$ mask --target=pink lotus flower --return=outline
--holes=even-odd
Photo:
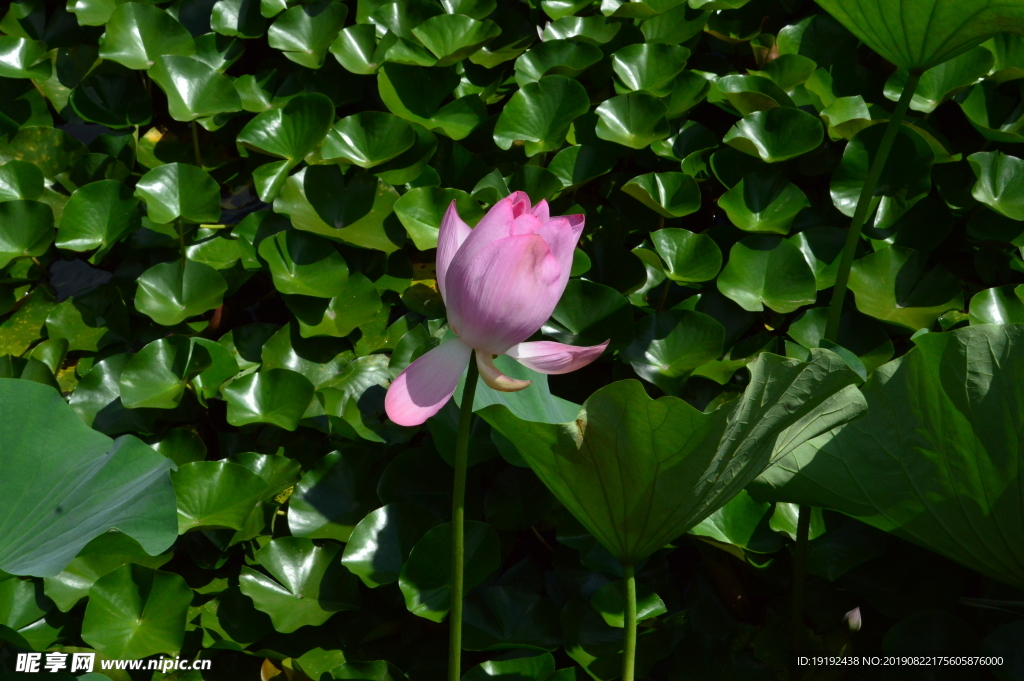
[[[481,378],[493,389],[508,392],[525,389],[531,382],[504,376],[494,364],[494,357],[505,353],[530,369],[547,374],[565,374],[587,365],[601,355],[609,342],[590,347],[578,347],[552,342],[524,342],[550,317],[568,282],[574,250],[584,227],[584,215],[574,215],[551,218],[545,200],[532,207],[525,192],[516,192],[495,204],[474,229],[459,218],[454,201],[449,207],[439,228],[436,270],[439,289],[447,308],[449,325],[458,336],[424,354],[404,370],[391,384],[384,402],[389,419],[403,426],[416,426],[438,412],[452,396],[474,350]]]

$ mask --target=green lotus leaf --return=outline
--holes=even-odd
[[[561,181],[564,188],[576,187],[611,171],[614,167],[617,160],[615,154],[603,146],[588,144],[567,147],[558,152],[550,162],[547,169]]]
[[[581,346],[597,345],[610,340],[610,349],[621,349],[633,340],[633,314],[627,299],[613,288],[587,280],[574,279],[569,282],[550,319],[542,328],[543,333],[562,343]]]
[[[769,164],[792,159],[812,151],[821,144],[823,137],[823,129],[818,118],[799,109],[784,107],[777,107],[764,111],[760,111],[747,115],[726,133],[723,142],[749,155],[758,157]]]
[[[341,291],[328,299],[324,297],[327,291],[320,291],[318,296],[290,295],[284,301],[298,321],[300,332],[303,337],[325,336],[345,337],[358,327],[375,319],[381,308],[380,296],[372,282],[361,273],[352,273],[344,281]]]
[[[722,255],[718,245],[706,234],[696,234],[681,228],[665,228],[652,233],[652,238],[655,248],[664,265],[664,275],[673,281],[686,282],[702,282],[714,279],[721,269]]]
[[[951,59],[929,69],[923,73],[914,91],[910,105],[910,109],[929,113],[962,90],[972,85],[987,75],[994,65],[994,56],[987,48],[977,46]],[[884,93],[887,99],[898,101],[909,75],[907,71],[901,69],[893,74],[886,82]]]
[[[210,20],[211,29],[221,35],[240,38],[257,38],[263,35],[266,28],[266,22],[260,11],[260,3],[255,0],[219,0],[214,4]]]
[[[268,423],[290,431],[294,431],[313,398],[314,389],[312,383],[304,376],[288,369],[270,369],[265,371],[249,374],[233,382],[221,391],[228,405],[227,419],[231,425],[241,426],[253,423]]]
[[[483,19],[489,15],[497,9],[497,0],[441,0],[441,4],[449,14],[460,14],[468,16],[475,19]]]
[[[378,88],[382,100],[391,112],[409,121],[423,126],[432,131],[438,131],[455,140],[463,139],[487,118],[486,108],[482,99],[476,94],[464,95],[442,106],[444,100],[460,82],[453,70],[442,68],[424,68],[417,66],[387,62],[378,72]]]
[[[1015,25],[1024,20],[1024,7],[1014,2],[1007,3],[990,0],[975,0],[966,16],[962,4],[954,0],[818,0],[821,6],[873,50],[900,68],[919,73],[949,60],[980,44],[993,35],[1004,31],[1006,26]]]
[[[439,14],[422,22],[412,29],[412,33],[437,59],[436,65],[441,67],[451,65],[473,54],[501,33],[500,27],[492,21],[488,20],[479,21],[463,14]]]
[[[464,607],[464,635],[463,645],[465,650],[498,650],[517,649],[554,651],[562,643],[562,636],[558,621],[558,611],[553,602],[544,597],[514,586],[491,586],[477,588],[466,600]]]
[[[26,127],[17,131],[14,135],[0,137],[0,162],[5,164],[12,160],[26,161],[34,164],[42,172],[45,179],[51,183],[58,181],[58,176],[71,168],[88,152],[85,146],[65,131],[50,127]]]
[[[611,55],[612,69],[627,92],[645,92],[657,96],[666,96],[674,79],[685,67],[686,61],[690,55],[690,50],[682,46],[659,43],[646,43],[637,45],[630,45],[619,49]]]
[[[846,240],[846,231],[840,228],[824,226],[816,226],[794,235],[790,239],[800,250],[814,272],[817,290],[823,290],[835,286],[840,260],[840,256]]]
[[[997,83],[987,78],[981,83],[972,87],[967,93],[956,98],[963,112],[974,127],[984,138],[997,142],[1019,143],[1024,140],[1024,112],[1016,110],[1020,98],[1003,95]]]
[[[41,171],[33,163],[17,160],[12,160],[0,166],[0,201],[21,200],[37,200],[43,195],[44,187],[44,179]]]
[[[55,389],[30,381],[0,378],[0,410],[4,423],[0,456],[6,474],[0,480],[0,488],[9,500],[6,528],[1,540],[0,569],[10,574],[52,577],[61,572],[87,543],[114,526],[135,539],[149,555],[159,554],[170,546],[176,536],[173,495],[167,473],[172,464],[131,435],[113,440],[86,425]],[[76,479],[74,489],[66,488],[66,479]]]
[[[687,310],[668,310],[645,317],[637,323],[633,342],[623,353],[623,358],[629,362],[638,375],[656,385],[667,394],[678,395],[692,371],[705,363],[719,359],[722,355],[726,329],[717,321],[708,315]]]
[[[817,349],[808,364],[763,353],[751,365],[751,382],[741,397],[707,414],[673,396],[651,401],[638,381],[617,381],[591,394],[574,422],[558,424],[528,423],[498,405],[480,413],[492,426],[507,437],[558,499],[611,554],[626,564],[644,559],[721,507],[768,466],[808,440],[858,416],[865,404],[852,384],[858,380],[837,355]],[[732,475],[721,477],[708,472],[727,465]]]
[[[412,549],[400,572],[399,585],[404,596],[407,609],[412,613],[435,622],[443,621],[451,606],[451,561],[452,523],[443,523],[427,531]],[[482,582],[490,574],[498,569],[501,563],[499,538],[494,529],[486,523],[469,520],[464,523],[464,588],[468,591]]]
[[[46,43],[37,40],[9,35],[0,36],[0,77],[9,78],[47,80],[51,75],[51,63],[48,57]]]
[[[379,505],[371,484],[371,461],[352,453],[331,452],[321,459],[302,478],[297,484],[290,503],[289,528],[294,535],[315,538],[330,538],[348,542],[354,529],[367,514]]]
[[[334,105],[327,96],[317,93],[297,95],[288,101],[284,107],[264,112],[252,119],[239,133],[237,139],[237,145],[265,154],[297,162],[303,159],[323,142],[334,120]]]
[[[186,621],[193,592],[180,575],[136,564],[126,564],[99,578],[89,590],[89,599],[82,624],[82,639],[98,651],[110,657],[137,659],[160,653],[173,656],[179,653],[184,643]]]
[[[971,299],[969,305],[970,324],[1024,324],[1024,299],[1021,295],[1024,291],[1024,287],[1011,284],[987,289],[978,292]]]
[[[384,60],[384,51],[378,48],[376,30],[373,24],[357,24],[343,28],[330,45],[330,50],[337,60],[346,70],[359,75],[367,75],[375,73]]]
[[[634,178],[622,186],[622,190],[659,214],[667,218],[684,216],[699,211],[701,197],[699,188],[692,177],[682,172],[668,172],[666,173],[648,173]]]
[[[1020,193],[1024,183],[1024,160],[997,151],[993,152],[980,152],[967,157],[977,179],[972,190],[973,197],[999,213],[1014,220],[1024,220],[1024,196]]]
[[[438,187],[417,187],[407,192],[395,203],[394,210],[418,250],[424,251],[437,247],[437,236],[443,217],[450,204],[454,201],[460,218],[472,227],[484,216],[484,211],[468,193],[457,189],[445,189]]]
[[[271,47],[281,50],[286,58],[296,63],[311,69],[317,69],[322,66],[329,46],[343,26],[348,10],[345,5],[335,0],[321,0],[305,5],[293,6],[278,16],[268,30],[268,42]]]
[[[594,131],[599,138],[635,149],[641,149],[656,141],[668,137],[671,131],[666,119],[667,107],[659,98],[643,93],[631,93],[610,98],[597,107],[596,112],[600,118]]]
[[[516,92],[502,110],[494,129],[494,141],[501,149],[509,149],[514,143],[521,141],[525,143],[524,148],[528,156],[561,148],[573,120],[589,110],[589,99],[583,86],[571,79],[561,75],[551,75],[524,86]]]
[[[139,126],[148,123],[152,116],[152,100],[146,91],[138,87],[137,78],[130,69],[113,62],[104,62],[90,72],[71,93],[70,103],[75,112],[84,120],[105,125],[112,128],[121,128]]]
[[[349,273],[347,264],[331,243],[314,235],[297,231],[285,231],[263,240],[258,249],[261,257],[268,262],[276,289],[286,294],[331,298],[344,292]]]
[[[168,110],[173,119],[180,121],[189,121],[218,114],[242,110],[242,102],[231,80],[195,57],[162,56],[157,58],[149,73],[154,82],[158,84],[168,97]]]
[[[798,54],[783,54],[764,65],[762,70],[756,72],[757,75],[767,78],[777,85],[785,92],[791,91],[798,86],[804,84],[811,76],[818,66],[813,60]]]
[[[196,166],[179,163],[169,163],[150,170],[138,180],[135,194],[146,204],[149,217],[154,223],[167,224],[179,219],[192,223],[205,223],[216,224],[220,219],[220,185],[204,170]]]
[[[835,64],[848,64],[855,60],[859,40],[846,28],[829,14],[821,13],[808,16],[783,28],[778,34],[776,44],[779,55],[796,54],[809,58],[822,67],[829,67]]]
[[[363,168],[374,167],[395,158],[412,147],[417,139],[417,134],[409,123],[392,114],[383,112],[364,111],[345,118],[337,122],[327,135],[320,154],[326,159],[340,159]]]
[[[783,517],[783,512],[788,511],[792,505],[780,505],[782,512],[773,510],[772,504],[755,502],[745,490],[721,508],[692,529],[689,534],[707,538],[742,550],[757,553],[775,553],[784,543],[774,522],[780,515],[790,522],[788,514]],[[813,526],[821,524],[819,511],[816,524],[812,515],[812,528],[808,538],[814,539],[823,532],[823,528]],[[784,527],[795,537],[797,518],[793,517],[791,526]],[[726,548],[733,553],[735,549]]]
[[[817,296],[816,281],[814,273],[801,252],[793,243],[774,235],[756,235],[745,238],[733,245],[730,251],[728,262],[716,281],[718,290],[746,310],[754,312],[763,310],[765,305],[777,312],[786,313],[792,312],[804,305],[812,304]]]
[[[18,258],[41,256],[54,240],[54,218],[52,209],[44,203],[38,201],[22,200],[10,200],[0,203],[0,268],[5,267],[12,261]]]
[[[518,58],[515,63],[515,78],[520,87],[535,82],[548,75],[559,75],[574,78],[604,57],[603,53],[597,46],[581,41],[564,39],[566,40],[550,40],[537,44]]]
[[[171,326],[220,306],[229,285],[218,272],[209,266],[189,260],[177,260],[152,266],[139,276],[135,302],[136,309],[163,326]]]
[[[172,476],[178,507],[178,533],[183,534],[191,530],[217,528],[242,529],[254,512],[259,512],[258,505],[268,489],[267,483],[256,473],[237,463],[222,461],[196,461],[182,465]]]
[[[764,111],[779,107],[795,107],[792,99],[778,86],[772,80],[756,76],[730,75],[717,79],[709,96],[709,101],[715,102],[720,101],[728,102],[742,116],[747,116],[755,112]]]
[[[317,546],[310,539],[298,537],[280,537],[270,542],[254,554],[258,563],[269,575],[246,566],[242,568],[239,584],[242,593],[251,598],[257,609],[268,614],[277,632],[290,633],[304,626],[317,626],[324,623],[336,612],[357,609],[361,601],[356,578],[343,569],[336,557],[342,548],[336,544]]]
[[[627,597],[625,580],[618,580],[604,584],[594,593],[591,599],[592,606],[598,611],[609,626],[623,628],[624,624]],[[667,609],[661,598],[647,585],[639,584],[637,588],[636,618],[638,622],[667,613]]]
[[[392,185],[410,184],[421,178],[425,173],[429,174],[428,163],[434,155],[438,145],[436,136],[423,126],[416,123],[410,123],[416,137],[412,146],[393,159],[374,167],[372,174]]]
[[[790,501],[834,509],[920,545],[1010,586],[1024,585],[1024,557],[1021,553],[1020,526],[1015,520],[1019,494],[1018,449],[1014,414],[1019,410],[1020,345],[1024,326],[983,324],[946,333],[928,333],[915,339],[917,348],[879,368],[862,388],[868,407],[866,416],[842,429],[807,442],[766,472],[751,489],[755,498]],[[951,478],[947,472],[968,466],[975,472],[971,476]]]
[[[341,562],[351,572],[359,577],[367,587],[374,588],[378,586],[397,582],[404,564],[414,546],[439,521],[431,515],[423,513],[420,507],[407,503],[399,502],[386,505],[370,513],[357,524],[347,541]]]
[[[554,681],[563,681],[571,677],[555,671],[555,658],[549,653],[543,653],[538,655],[516,656],[505,659],[497,659],[484,662],[470,669],[463,678],[467,681],[490,681],[494,679],[512,679],[526,681],[533,681],[543,679],[550,679]],[[561,0],[545,0],[545,4],[555,4]],[[575,669],[569,668],[570,674],[575,674]]]
[[[594,45],[602,45],[608,43],[616,36],[622,25],[618,22],[609,20],[605,17],[598,15],[583,17],[563,15],[544,26],[542,37],[543,42],[575,38]]]
[[[154,6],[133,2],[127,2],[115,8],[106,24],[106,32],[99,51],[99,57],[117,62],[132,70],[148,70],[161,55],[189,56],[195,53],[195,42],[187,30],[167,12]]]
[[[676,45],[686,42],[703,31],[708,19],[708,12],[703,10],[695,10],[682,3],[663,13],[645,20],[640,26],[646,43],[662,43],[670,45]]]
[[[787,180],[780,174],[768,171],[757,171],[746,176],[719,199],[719,206],[724,209],[731,222],[744,231],[788,234],[794,219],[801,210],[810,206],[810,202],[800,188]]]
[[[99,258],[126,234],[132,231],[139,225],[140,215],[137,208],[140,200],[133,196],[131,188],[116,180],[100,180],[81,187],[74,192],[64,208],[55,242],[58,248],[81,252],[99,249]]]
[[[393,376],[386,355],[372,354],[352,360],[331,382],[330,386],[322,389],[318,397],[330,423],[332,431],[347,438],[389,444],[408,441],[416,429],[398,426],[387,419],[384,407],[384,396]]]
[[[945,311],[962,309],[964,301],[959,280],[941,265],[927,270],[927,257],[920,252],[899,246],[891,246],[855,261],[851,270],[849,288],[854,292],[858,309],[865,314],[915,331],[922,328],[929,328]]]
[[[298,372],[310,380],[317,389],[336,380],[347,364],[352,361],[352,353],[347,344],[342,341],[330,338],[301,338],[296,324],[288,324],[272,335],[263,346],[260,358],[264,369],[282,368]]]
[[[556,21],[573,14],[588,5],[592,4],[592,0],[541,0],[540,4],[547,16]]]
[[[429,0],[407,0],[403,2],[375,2],[367,8],[369,14],[367,20],[391,32],[396,36],[405,40],[415,42],[419,39],[413,33],[414,28],[430,18],[443,14],[443,10],[436,3]]]
[[[177,407],[190,380],[211,366],[212,360],[208,351],[203,346],[194,344],[182,336],[172,336],[150,343],[131,358],[123,369],[120,378],[120,391],[122,402],[126,408],[147,408],[170,409]]]

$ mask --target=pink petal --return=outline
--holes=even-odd
[[[442,271],[438,267],[439,287],[443,292],[447,291],[447,273],[456,258],[471,259],[491,242],[513,235],[516,218],[524,214],[529,214],[529,197],[523,192],[515,192],[496,203],[460,243],[458,250],[444,266],[444,280],[442,284]]]
[[[547,201],[542,199],[532,210],[533,215],[537,217],[542,222],[547,222],[550,218],[550,209]]]
[[[385,397],[385,407],[388,417],[397,424],[404,426],[417,426],[438,412],[451,397],[469,361],[471,348],[456,338],[448,341],[424,354],[405,369],[391,384]]]
[[[489,243],[472,259],[463,258],[466,247],[460,250],[447,273],[447,304],[449,321],[464,342],[473,348],[494,354],[503,354],[508,348],[529,338],[550,316],[564,289],[561,268],[541,236],[532,234],[508,237]]]
[[[445,299],[445,276],[449,265],[457,252],[472,230],[459,216],[456,209],[456,203],[453,199],[446,212],[439,229],[436,262],[436,276],[442,299]]]
[[[566,217],[557,217],[542,225],[537,232],[545,241],[562,270],[563,281],[561,285],[563,290],[568,279],[572,264],[574,250],[579,241],[585,224],[581,218],[577,223],[572,221]],[[568,216],[574,218],[583,216]]]
[[[597,359],[604,351],[608,345],[609,340],[597,346],[583,347],[574,346],[548,341],[521,343],[511,348],[505,353],[525,366],[541,373],[550,374],[562,374],[572,372],[585,366]]]
[[[515,379],[502,374],[500,370],[494,365],[493,357],[490,353],[482,352],[477,352],[475,356],[480,375],[486,385],[495,390],[502,392],[514,392],[525,389],[531,384],[531,380],[525,380]]]

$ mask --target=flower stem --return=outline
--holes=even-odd
[[[867,219],[876,187],[920,78],[920,74],[910,73],[895,109],[889,120],[876,154],[867,174],[846,239],[829,308],[824,338],[834,342],[837,338],[840,319],[856,248],[859,242],[863,226]]]
[[[198,138],[197,125],[194,119],[191,123],[191,128],[194,150],[196,164],[199,168],[203,168],[203,162]]]
[[[634,681],[637,638],[637,600],[634,568],[633,564],[627,564],[622,567],[625,580],[626,596],[623,641],[623,664],[622,681]]]
[[[796,657],[802,653],[802,644],[804,636],[803,621],[803,606],[810,521],[811,517],[811,507],[802,504],[798,506],[797,537],[794,559],[791,610],[791,670],[790,678],[797,681],[801,678],[802,670],[796,663]]]
[[[474,350],[470,358],[462,399],[455,451],[455,475],[452,504],[452,543],[451,566],[452,577],[451,592],[450,635],[448,681],[461,681],[461,654],[464,577],[464,537],[465,491],[468,462],[468,453],[473,413],[473,406],[478,379],[478,371]]]

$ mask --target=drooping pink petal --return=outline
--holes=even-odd
[[[521,343],[511,348],[505,353],[525,366],[541,373],[550,374],[562,374],[572,372],[585,366],[597,359],[604,351],[608,345],[609,340],[599,345],[587,347],[579,347],[548,341]]]
[[[442,299],[445,299],[445,275],[452,259],[472,230],[459,216],[456,209],[456,203],[453,199],[442,220],[438,234],[438,242],[436,260],[436,276]]]
[[[486,385],[497,391],[506,392],[515,392],[526,388],[531,384],[531,380],[522,380],[509,377],[503,374],[494,364],[492,354],[484,352],[477,352],[475,356],[480,376]]]
[[[386,413],[393,422],[403,426],[413,426],[421,424],[438,412],[451,397],[469,361],[472,349],[456,337],[427,352],[407,367],[392,383],[388,390],[385,400]]]
[[[488,244],[472,259],[463,259],[464,248],[458,253],[447,272],[447,305],[449,322],[468,346],[496,355],[502,354],[510,347],[527,339],[547,320],[558,301],[564,288],[559,265],[541,236],[532,234],[504,238]]]
[[[582,219],[577,222],[570,221],[567,217],[557,217],[545,223],[536,231],[545,241],[562,270],[563,281],[562,285],[563,291],[571,270],[574,249],[578,243],[584,227],[584,223]]]

